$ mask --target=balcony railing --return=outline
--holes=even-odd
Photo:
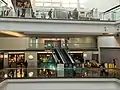
[[[60,44],[52,44],[54,43],[50,44],[38,43],[29,43],[29,49],[49,49],[54,47],[59,46],[63,48],[76,49],[94,49],[98,47],[94,44],[90,43],[69,43],[67,44],[63,43],[59,45]]]
[[[2,79],[9,78],[25,78],[23,79],[28,78],[86,78],[84,77],[91,78],[104,78],[102,77],[109,78],[120,78],[120,70],[118,69],[109,69],[107,70],[107,74],[103,73],[103,75],[100,71],[100,69],[94,68],[71,68],[67,67],[69,68],[33,68],[35,69],[31,68],[7,68],[3,70],[0,71],[0,78],[4,78]]]
[[[15,11],[14,9],[10,7],[9,7],[4,6],[0,7],[0,16],[3,17],[7,17],[5,18],[9,17],[24,18],[30,18],[39,19],[54,20],[75,20],[90,21],[94,21],[107,20],[111,21],[113,20],[111,15],[110,18],[106,17],[106,14],[99,12],[95,11],[97,12],[87,11],[82,11],[84,12],[78,11],[78,14],[76,18],[75,15],[74,15],[72,10],[70,15],[69,12],[70,11],[65,8],[54,8],[52,9],[51,18],[48,14],[48,13],[50,10],[50,8],[44,8],[44,10],[41,6],[40,10],[37,10],[33,12],[33,9],[31,8],[18,8],[16,7]],[[117,12],[116,15],[118,14]]]

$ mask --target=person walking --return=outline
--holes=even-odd
[[[52,9],[50,9],[50,11],[48,13],[49,19],[52,19]]]
[[[76,7],[73,12],[73,19],[78,20],[78,11]]]

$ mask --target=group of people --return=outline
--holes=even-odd
[[[73,14],[70,10],[68,13],[68,19],[74,18],[72,19],[78,20],[78,15],[79,17],[77,8],[75,8],[73,12]]]
[[[17,11],[17,16],[20,17],[25,17],[26,13],[26,9],[29,8],[30,8],[31,4],[29,1],[20,1],[16,3]]]
[[[14,9],[12,7],[8,7],[8,5],[6,5],[2,7],[2,10],[0,15],[1,17],[5,16],[9,16],[10,12]]]
[[[78,20],[78,11],[76,7],[73,11],[73,14],[70,10],[68,13],[68,19],[74,18],[72,19]],[[50,11],[48,13],[49,19],[52,19],[52,9],[50,9]]]

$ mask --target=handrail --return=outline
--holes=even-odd
[[[74,62],[70,55],[67,53],[66,49],[64,49],[65,52],[68,56],[72,63],[73,65],[74,63]]]
[[[0,1],[4,2],[4,4],[8,5],[8,3],[3,0]]]
[[[64,65],[65,63],[61,55],[58,50],[57,48],[56,50],[58,53],[63,63]]]
[[[52,55],[55,60],[56,64],[58,61],[58,59],[54,53],[52,51]]]
[[[120,7],[120,5],[118,5],[104,12],[105,13],[109,12],[119,7]]]
[[[63,63],[65,64],[65,60],[64,62],[63,57],[58,49],[56,49],[59,54],[59,56],[60,56]]]

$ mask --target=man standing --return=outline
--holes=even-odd
[[[48,13],[49,19],[52,19],[52,9],[50,9],[50,11]]]

